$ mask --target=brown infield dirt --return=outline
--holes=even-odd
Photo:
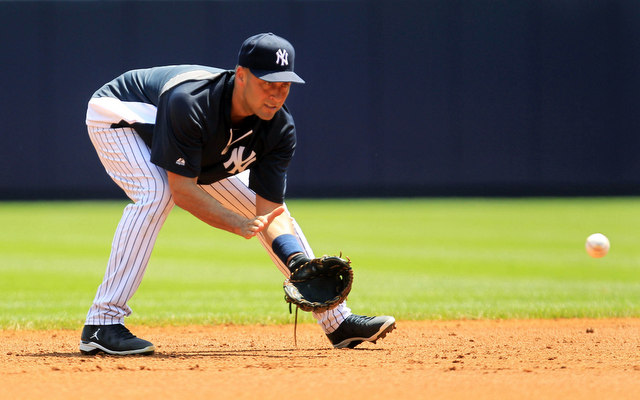
[[[365,343],[352,350],[334,350],[318,326],[310,324],[298,325],[296,349],[293,338],[293,326],[248,326],[130,327],[135,334],[156,344],[156,354],[149,356],[83,356],[78,351],[79,331],[0,331],[0,397],[4,399],[242,399],[408,399],[412,398],[451,399],[640,399],[640,319],[565,320],[441,321],[399,321],[396,329],[376,344]]]

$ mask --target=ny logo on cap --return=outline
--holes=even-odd
[[[286,50],[280,49],[276,52],[277,59],[276,60],[276,64],[278,64],[282,66],[288,65],[288,53]]]

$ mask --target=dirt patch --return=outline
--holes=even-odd
[[[112,400],[137,398],[186,399],[232,398],[237,399],[349,399],[430,398],[455,399],[512,398],[525,399],[558,398],[567,399],[636,398],[640,387],[640,319],[616,319],[594,320],[569,320],[398,322],[398,328],[377,344],[366,343],[353,350],[334,350],[317,326],[308,324],[298,326],[298,348],[294,347],[292,326],[130,327],[134,333],[156,344],[157,350],[154,356],[117,357],[81,355],[77,349],[80,331],[0,331],[0,386],[4,398],[86,399],[98,396]]]

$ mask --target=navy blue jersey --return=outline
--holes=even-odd
[[[296,145],[295,124],[286,106],[277,112],[272,120],[265,121],[253,116],[244,119],[240,125],[232,127],[230,118],[232,93],[235,75],[234,71],[191,65],[182,65],[130,71],[103,86],[93,96],[91,102],[102,112],[87,113],[87,124],[115,127],[129,126],[136,130],[151,150],[151,161],[164,169],[186,177],[197,177],[199,184],[209,184],[250,168],[249,187],[267,200],[278,203],[283,203],[286,189],[286,173]]]

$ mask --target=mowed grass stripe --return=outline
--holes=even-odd
[[[349,304],[355,312],[366,314],[392,314],[399,319],[518,318],[548,318],[640,316],[640,254],[639,243],[640,198],[495,199],[468,199],[399,199],[291,200],[288,205],[318,255],[343,253],[352,259],[356,278]],[[126,202],[120,201],[81,202],[0,202],[0,324],[0,328],[76,328],[80,326],[104,272],[113,233]],[[293,321],[282,298],[282,278],[256,240],[247,240],[210,228],[181,209],[175,208],[161,232],[142,286],[131,302],[134,312],[130,323],[154,325],[204,323],[283,323]],[[589,258],[583,248],[587,235],[600,231],[611,239],[611,253],[602,259]],[[313,321],[308,314],[302,313],[302,322]]]

